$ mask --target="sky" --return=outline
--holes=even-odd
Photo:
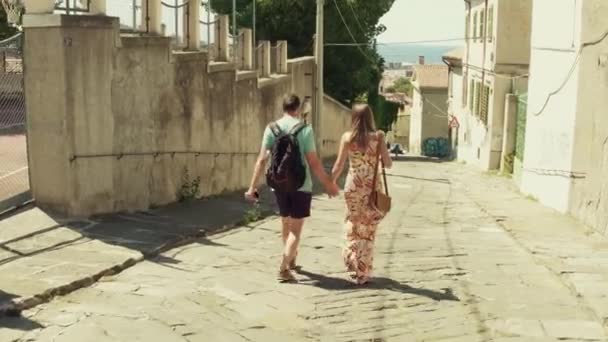
[[[378,41],[382,43],[388,43],[412,41],[458,38],[464,37],[465,5],[463,0],[396,0],[390,11],[381,18],[380,23],[385,25],[387,28],[386,32],[379,36]]]

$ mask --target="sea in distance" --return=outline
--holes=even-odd
[[[425,64],[435,64],[442,63],[442,56],[452,50],[458,48],[458,45],[442,45],[420,44],[385,43],[378,43],[377,48],[380,55],[384,58],[387,63],[392,62],[403,62],[417,64],[419,56],[425,56]]]

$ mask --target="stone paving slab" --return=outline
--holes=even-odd
[[[170,205],[143,212],[102,215],[84,220],[69,220],[55,217],[35,207],[27,208],[0,220],[0,307],[0,315],[12,314],[44,302],[59,294],[64,294],[84,286],[89,286],[103,276],[117,273],[150,256],[154,256],[172,246],[194,239],[203,244],[212,243],[203,238],[207,233],[231,227],[243,221],[246,212],[254,208],[242,200],[240,192],[218,197]],[[270,192],[262,192],[263,204],[256,210],[263,216],[274,212]]]
[[[299,261],[304,267],[298,276],[298,284],[278,284],[274,277],[280,256],[280,221],[272,219],[226,232],[170,250],[86,288],[24,312],[20,319],[0,319],[0,340],[31,341],[318,341],[533,341],[608,341],[605,323],[601,318],[602,286],[606,280],[605,268],[590,266],[602,261],[608,250],[603,237],[591,235],[582,226],[516,194],[505,179],[487,177],[457,164],[409,162],[398,164],[391,172],[390,182],[393,187],[406,190],[393,192],[395,208],[381,226],[376,244],[375,279],[370,285],[363,287],[352,286],[345,278],[341,257],[344,204],[339,201],[315,197],[313,216],[306,225]]]

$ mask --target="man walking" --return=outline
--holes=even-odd
[[[310,216],[312,196],[312,185],[311,170],[323,185],[329,196],[336,196],[340,190],[325,171],[316,151],[314,134],[312,128],[301,121],[299,116],[300,100],[297,96],[292,94],[286,97],[283,102],[284,117],[266,127],[264,134],[261,149],[253,174],[250,186],[244,197],[252,201],[257,200],[257,185],[272,150],[272,164],[267,174],[267,180],[273,189],[282,221],[282,237],[284,245],[284,252],[279,271],[279,281],[295,281],[292,271],[296,266],[295,261],[305,218]],[[297,146],[299,150],[292,156],[290,146]],[[289,157],[297,158],[294,163]]]

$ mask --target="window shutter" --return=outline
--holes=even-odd
[[[482,122],[486,125],[487,125],[488,121],[489,103],[490,91],[490,87],[484,85],[482,88],[482,94],[481,107],[480,118]]]
[[[477,40],[477,36],[478,30],[477,32],[478,20],[477,21],[478,14],[476,13],[474,13],[473,20],[473,40],[474,42]]]
[[[479,82],[475,82],[475,103],[474,110],[475,116],[479,116],[480,114],[480,110],[481,90],[481,83]]]
[[[485,36],[485,19],[486,21],[485,14],[485,9],[480,12],[479,25],[479,38],[483,40]]]
[[[494,30],[493,32],[494,24],[493,26],[494,16],[494,6],[490,7],[488,15],[487,35],[489,42],[492,42],[493,40],[493,36]]]

